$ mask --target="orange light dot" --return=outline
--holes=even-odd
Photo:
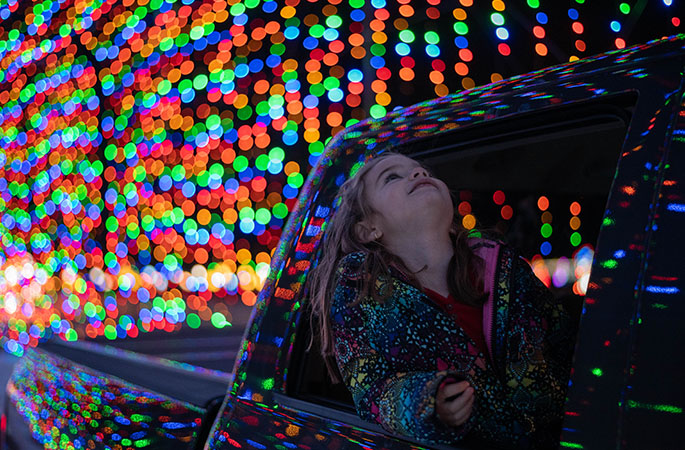
[[[504,220],[509,220],[511,219],[513,215],[513,211],[512,207],[508,205],[504,205],[501,209],[501,215]]]
[[[400,69],[399,74],[401,79],[405,81],[410,81],[414,79],[414,71],[409,68],[405,67]]]
[[[257,296],[254,292],[250,291],[245,291],[241,296],[241,301],[247,306],[253,306],[256,302]]]
[[[535,47],[535,52],[541,56],[546,56],[548,52],[548,50],[545,44],[541,43],[537,43]]]
[[[194,257],[195,261],[200,264],[205,264],[208,260],[208,253],[206,249],[202,248],[199,248],[195,250]]]
[[[442,72],[436,71],[431,71],[429,75],[430,80],[435,84],[440,84],[444,82],[444,76]]]
[[[460,0],[461,5],[466,6],[464,7],[469,7],[473,5],[473,0]]]
[[[617,38],[615,41],[615,44],[618,49],[622,49],[625,48],[625,40],[621,38]]]
[[[343,120],[343,116],[340,113],[336,112],[332,112],[327,115],[326,121],[329,126],[337,126],[341,125]]]
[[[576,49],[581,52],[585,51],[586,49],[586,45],[584,41],[580,40],[576,40],[575,45]]]
[[[466,62],[468,62],[472,61],[473,57],[473,56],[472,52],[468,49],[464,48],[466,49],[460,49],[459,54],[460,59],[461,59]]]
[[[458,62],[460,63],[456,63],[454,69],[457,74],[461,76],[465,76],[467,75],[469,70],[467,65],[462,62]]]

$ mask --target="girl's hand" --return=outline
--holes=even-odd
[[[438,418],[446,425],[455,427],[464,424],[471,414],[475,396],[474,390],[467,381],[455,382],[449,379],[442,383],[438,390],[436,398],[436,413]]]

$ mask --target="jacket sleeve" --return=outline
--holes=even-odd
[[[384,332],[369,321],[374,309],[381,307],[371,300],[356,302],[361,276],[358,269],[363,255],[352,254],[343,259],[338,269],[331,315],[336,357],[343,379],[352,395],[357,411],[361,418],[378,424],[390,432],[437,444],[446,444],[458,442],[471,428],[471,420],[460,427],[454,428],[443,425],[435,415],[435,400],[438,387],[449,373],[445,372],[404,372],[397,365],[377,350],[375,334]]]

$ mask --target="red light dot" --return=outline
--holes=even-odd
[[[572,215],[576,216],[580,214],[581,210],[581,205],[577,202],[573,202],[570,206],[570,211]]]
[[[533,33],[537,38],[541,39],[545,37],[545,31],[543,27],[539,26],[535,26],[533,29]]]
[[[440,59],[434,59],[431,65],[433,69],[441,72],[445,71],[446,67],[445,63],[441,60]]]
[[[538,200],[537,205],[540,210],[543,211],[547,210],[549,206],[549,201],[547,197],[543,196],[541,196]]]
[[[460,215],[464,216],[471,213],[472,209],[470,203],[466,201],[462,201],[459,205],[458,207],[458,211]]]
[[[680,26],[680,19],[677,17],[673,17],[671,21],[673,25],[673,26],[678,27]]]
[[[580,40],[576,40],[575,45],[576,49],[581,52],[585,51],[586,49],[586,45],[584,41]]]
[[[413,68],[415,67],[415,60],[411,57],[407,56],[403,56],[400,61],[402,66],[404,67]]]
[[[575,33],[580,34],[582,34],[584,30],[584,26],[579,22],[574,22],[572,25],[572,29]]]
[[[509,56],[511,53],[510,47],[505,43],[502,43],[498,44],[498,52],[504,56]]]
[[[497,205],[501,205],[504,203],[505,199],[505,195],[501,190],[497,190],[493,195],[493,200]]]
[[[459,56],[462,60],[466,62],[470,62],[473,58],[472,52],[468,49],[461,49],[459,52]]]
[[[508,205],[504,205],[501,209],[501,215],[504,220],[509,220],[511,219],[513,215],[513,211],[512,207]]]
[[[624,39],[620,38],[618,38],[615,40],[615,44],[618,49],[622,49],[625,48],[625,44],[626,46]]]

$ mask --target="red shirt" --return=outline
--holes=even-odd
[[[476,307],[457,302],[451,295],[444,297],[438,293],[425,288],[425,293],[439,306],[449,315],[455,320],[455,321],[477,345],[478,349],[487,355],[488,351],[483,332],[483,314],[482,307]]]

